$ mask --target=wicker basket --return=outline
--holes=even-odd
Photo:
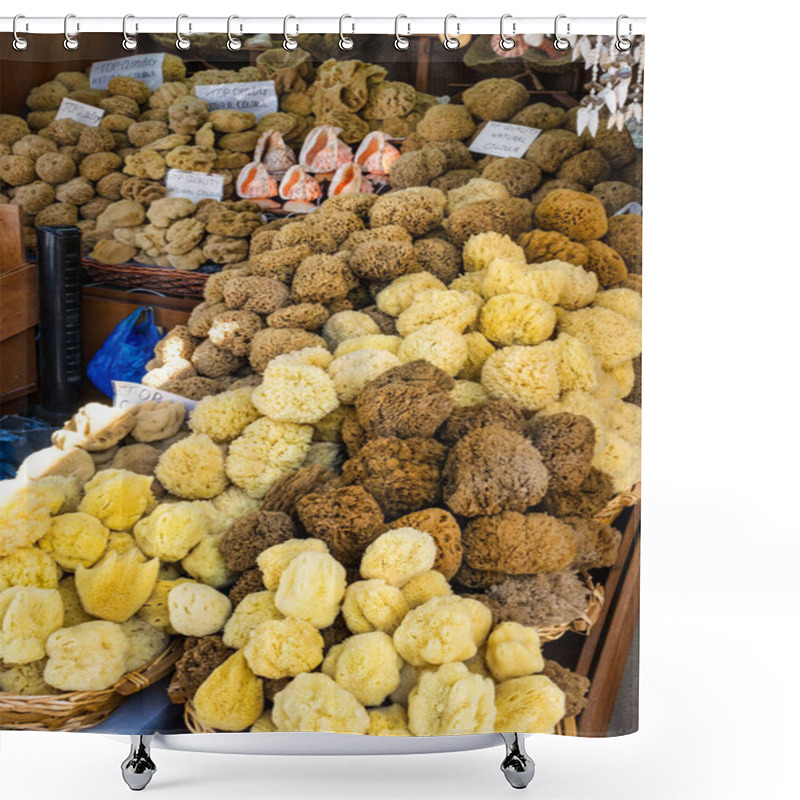
[[[125,698],[146,688],[168,674],[182,653],[183,639],[175,639],[166,650],[145,666],[122,676],[116,683],[106,689],[98,691],[77,691],[51,695],[17,695],[0,693],[0,728],[41,731],[76,731],[96,725],[106,719],[121,705]]]
[[[197,272],[134,264],[107,265],[88,258],[82,258],[82,265],[91,282],[98,282],[129,290],[148,290],[172,296],[202,299],[205,285],[210,273]]]

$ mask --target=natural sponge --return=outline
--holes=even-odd
[[[0,592],[0,659],[9,664],[24,664],[37,661],[45,657],[45,644],[49,636],[63,625],[64,611],[61,596],[57,590],[15,585]]]
[[[546,494],[548,483],[548,473],[539,453],[528,439],[503,427],[488,426],[470,432],[453,447],[446,462],[443,474],[443,498],[449,508],[457,514],[470,517],[486,514],[495,514],[507,510],[524,511],[538,503]]]
[[[174,502],[158,506],[153,513],[139,521],[134,528],[134,534],[138,545],[145,555],[158,558],[166,562],[176,562],[183,558],[207,535],[212,534],[212,522],[202,504],[187,502]]]
[[[515,622],[504,622],[497,626],[488,637],[486,648],[486,663],[494,679],[499,682],[543,671],[544,663],[539,636],[534,628],[521,625]]]
[[[394,586],[401,587],[410,580],[432,569],[436,556],[436,548],[433,538],[430,534],[410,528],[398,528],[386,532],[377,538],[365,551],[360,567],[361,576],[366,579],[381,579]]]
[[[346,590],[342,607],[342,613],[348,629],[354,633],[364,633],[372,631],[381,631],[392,634],[410,609],[401,590],[379,579],[352,582]]]
[[[600,200],[588,194],[567,189],[556,189],[548,194],[536,207],[534,219],[536,226],[545,230],[553,230],[579,242],[601,238],[607,233],[608,223],[605,208]]]
[[[491,78],[478,82],[464,91],[463,96],[463,103],[472,115],[482,120],[490,120],[503,121],[508,120],[524,107],[528,101],[528,95],[524,86],[518,81],[506,78]]]
[[[499,571],[511,574],[532,574],[542,572],[556,572],[569,566],[575,557],[576,547],[571,527],[555,518],[543,513],[533,513],[525,515],[512,511],[505,511],[496,515],[476,518],[468,523],[463,532],[464,558],[467,564],[475,569],[486,571]]]
[[[380,507],[373,497],[361,486],[346,486],[323,493],[305,495],[297,504],[297,515],[307,533],[325,542],[334,558],[344,565],[352,565],[358,563],[366,547],[379,535],[383,521],[383,514]]]
[[[403,662],[394,647],[391,637],[384,632],[376,631],[352,636],[330,649],[322,665],[322,672],[334,679],[336,683],[348,691],[364,706],[380,706],[400,683],[400,668]]]
[[[96,517],[80,512],[61,514],[54,518],[47,533],[38,543],[41,549],[51,554],[54,559],[62,568],[73,571],[80,565],[88,568],[104,554],[109,537],[109,531]]]
[[[276,607],[284,614],[310,623],[319,629],[331,626],[338,615],[346,583],[346,572],[343,566],[328,553],[314,552],[306,552],[299,555],[291,561],[281,575],[275,598]]]
[[[492,732],[495,721],[494,685],[491,679],[472,673],[463,663],[447,663],[436,670],[422,673],[415,688],[411,690],[408,699],[408,728],[415,736],[426,736],[483,733]]]
[[[158,575],[159,565],[158,559],[146,560],[136,548],[121,555],[114,551],[109,551],[100,562],[90,568],[78,567],[75,574],[75,585],[82,604],[86,611],[94,616],[114,622],[124,622],[140,609],[149,598],[155,586]]]
[[[155,469],[155,475],[167,491],[186,499],[208,499],[222,492],[228,482],[225,473],[225,457],[222,448],[206,434],[192,434],[170,446],[161,457]]]
[[[298,675],[288,686],[274,697],[273,721],[279,731],[322,731],[365,734],[369,726],[369,716],[366,710],[350,692],[340,686],[327,675],[320,673]]]
[[[549,491],[578,491],[589,473],[594,452],[595,440],[594,426],[589,419],[584,416],[566,413],[535,417],[529,422],[528,434],[546,466],[550,477]]]
[[[481,376],[484,387],[493,399],[501,399],[513,402],[526,411],[535,411],[543,408],[558,399],[560,392],[557,355],[547,343],[537,346],[512,346],[501,349],[490,355],[484,364]]]
[[[195,713],[202,724],[215,729],[226,731],[240,731],[250,727],[262,714],[264,703],[262,682],[250,669],[241,650],[229,657],[208,676],[198,688],[193,699]]]
[[[85,493],[78,510],[94,516],[110,529],[120,531],[131,529],[144,513],[154,507],[155,501],[151,491],[153,477],[134,474],[126,470],[109,469],[97,472],[84,488]]]
[[[307,363],[272,363],[265,369],[262,384],[252,393],[252,401],[257,410],[276,422],[303,424],[312,424],[317,422],[337,407],[339,402],[333,381],[325,371],[319,367]]]
[[[111,622],[97,620],[58,630],[48,638],[46,649],[48,658],[44,673],[45,682],[62,691],[99,691],[112,685],[124,674],[126,662],[131,648],[129,640],[121,626]]]
[[[288,617],[283,619],[272,619],[264,621],[253,630],[242,652],[250,668],[258,675],[272,679],[277,679],[294,676],[304,672],[309,672],[321,663],[323,658],[323,640],[318,630],[307,622]]]
[[[223,594],[212,587],[194,582],[186,582],[174,587],[168,594],[169,623],[177,633],[189,636],[205,636],[221,631],[232,611],[231,601]]]
[[[496,687],[495,700],[497,711],[495,722],[495,731],[502,732],[550,733],[564,716],[565,708],[565,696],[563,691],[545,675],[532,675],[504,681]]]
[[[416,511],[394,520],[387,528],[391,530],[409,527],[429,534],[433,537],[436,550],[436,557],[432,568],[441,573],[448,579],[452,578],[460,566],[462,557],[461,530],[457,521],[452,515],[443,509],[437,508],[427,508]]]

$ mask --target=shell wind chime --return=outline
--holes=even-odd
[[[613,44],[613,40],[602,36],[594,37],[582,36],[576,38],[570,37],[573,61],[583,58],[591,74],[590,81],[586,86],[590,93],[582,100],[577,117],[577,134],[587,130],[594,136],[599,129],[601,109],[606,108],[609,113],[606,127],[610,129],[614,127],[621,131],[631,119],[640,124],[642,120],[643,77],[644,65],[644,42],[640,43],[621,53]]]

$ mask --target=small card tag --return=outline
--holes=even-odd
[[[114,77],[119,76],[133,77],[143,82],[153,91],[163,84],[163,69],[164,53],[151,53],[92,63],[90,74],[90,86],[94,89],[106,89],[110,80]]]
[[[277,112],[279,107],[274,81],[262,81],[222,84],[199,85],[195,87],[195,95],[200,99],[207,101],[211,110],[228,109],[254,113],[257,120],[270,113]]]
[[[196,407],[196,401],[165,391],[146,386],[138,383],[113,380],[112,384],[114,393],[113,406],[117,408],[126,408],[143,403],[152,401],[161,402],[181,402],[190,413]]]
[[[532,143],[541,133],[540,129],[500,122],[489,121],[471,144],[469,149],[474,152],[493,156],[522,158]]]
[[[106,112],[102,109],[67,98],[63,98],[58,109],[55,119],[63,119],[68,118],[90,127],[94,127],[98,126],[100,121]]]
[[[187,198],[196,203],[200,200],[208,198],[221,202],[223,194],[224,179],[222,175],[180,170],[171,168],[167,173],[166,180],[167,196]]]

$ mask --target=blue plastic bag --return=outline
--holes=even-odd
[[[93,384],[109,397],[113,397],[112,380],[139,382],[146,372],[145,365],[153,356],[154,347],[160,338],[159,330],[153,321],[153,307],[142,307],[135,311],[118,324],[88,364],[87,373]]]

